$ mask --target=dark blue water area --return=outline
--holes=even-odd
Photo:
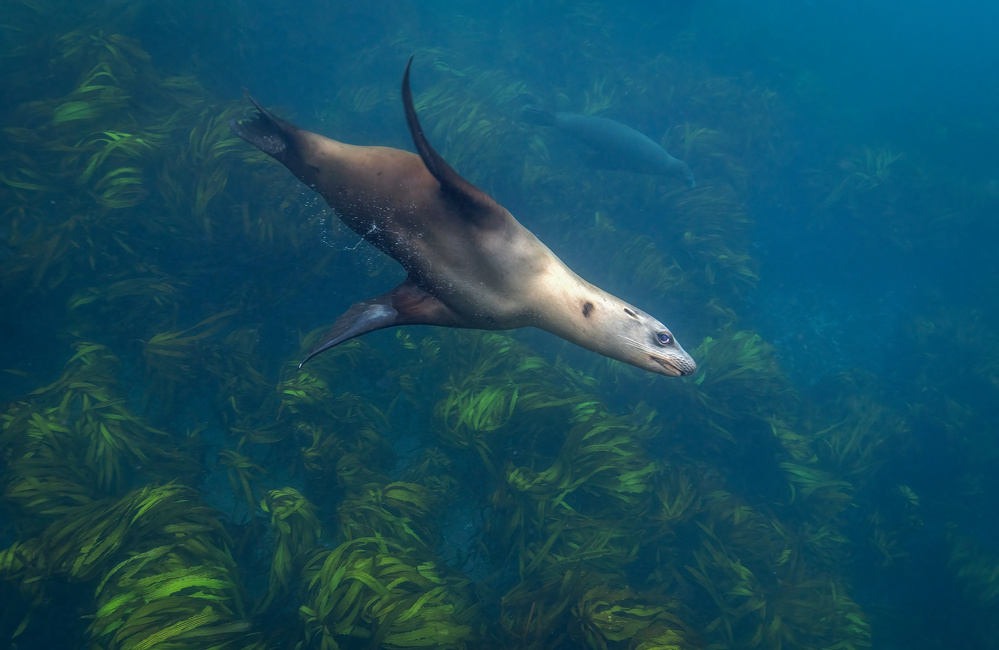
[[[914,3],[841,3],[793,2],[700,4],[694,19],[700,30],[717,32],[719,39],[700,42],[699,52],[718,69],[735,73],[749,71],[775,88],[796,113],[800,149],[794,162],[799,169],[835,166],[834,152],[853,142],[885,145],[919,158],[944,184],[977,192],[997,186],[999,134],[989,127],[999,109],[999,89],[988,81],[999,64],[999,49],[990,45],[993,27],[999,22],[999,8],[986,2],[946,3],[929,1]],[[886,239],[882,248],[857,246],[860,241],[875,236],[882,216],[875,212],[814,224],[815,198],[792,189],[802,179],[789,169],[782,196],[755,195],[753,207],[762,280],[757,300],[760,323],[784,349],[809,347],[815,359],[807,362],[798,354],[793,371],[813,375],[826,363],[831,370],[853,362],[883,372],[906,364],[893,345],[894,335],[929,295],[945,296],[958,309],[979,303],[994,290],[999,269],[991,245],[999,233],[994,217],[995,203],[964,214],[954,228],[941,234],[948,244],[901,251]]]
[[[979,1],[955,3],[927,0],[919,2],[723,2],[698,3],[695,20],[700,31],[717,37],[699,42],[698,52],[723,71],[742,72],[749,70],[781,91],[784,97],[797,96],[819,125],[831,119],[846,129],[845,137],[896,141],[917,146],[965,172],[995,174],[995,153],[998,134],[989,126],[999,105],[999,90],[989,81],[999,63],[999,49],[993,46],[995,24],[999,24],[999,8],[993,3]],[[992,165],[983,170],[982,164],[991,159]]]
[[[0,339],[12,343],[0,347],[0,400],[4,403],[28,393],[38,387],[54,380],[66,359],[66,349],[59,339],[60,329],[64,324],[65,314],[51,310],[51,303],[33,301],[31,296],[25,296],[23,300],[4,305],[4,313],[0,320]]]
[[[998,133],[989,128],[999,107],[999,89],[988,81],[999,64],[999,49],[990,45],[993,26],[999,22],[999,8],[989,3],[927,3],[871,3],[767,2],[699,3],[692,20],[698,33],[713,33],[717,38],[698,40],[697,52],[718,70],[740,75],[749,72],[778,91],[796,114],[795,131],[785,134],[799,141],[792,169],[787,167],[780,195],[756,194],[752,206],[762,280],[756,297],[758,323],[791,358],[792,372],[812,376],[853,364],[884,372],[905,362],[891,345],[899,329],[929,294],[944,295],[958,308],[979,302],[995,284],[997,265],[989,243],[997,236],[994,206],[964,217],[946,245],[902,251],[888,239],[889,231],[878,233],[882,214],[847,215],[815,224],[816,196],[794,189],[802,180],[799,170],[836,166],[836,154],[851,144],[867,143],[901,149],[930,167],[945,184],[977,191],[995,185],[999,167],[996,152]],[[858,244],[873,237],[876,244],[863,247]]]
[[[961,200],[961,187],[986,196],[995,189],[997,172],[995,115],[999,105],[999,89],[989,81],[999,63],[999,49],[991,45],[999,9],[992,3],[740,3],[701,3],[694,21],[720,35],[712,44],[701,40],[699,53],[720,69],[734,73],[747,70],[776,87],[796,112],[798,149],[794,163],[800,169],[836,164],[829,154],[849,143],[886,143],[921,159]],[[954,313],[992,307],[999,275],[993,248],[998,236],[994,198],[976,206],[960,205],[964,217],[936,236],[928,236],[909,249],[894,245],[880,228],[882,213],[845,214],[817,222],[815,197],[792,186],[802,178],[789,168],[785,172],[790,191],[754,194],[750,209],[756,223],[754,256],[760,261],[761,279],[746,314],[777,348],[783,367],[799,386],[821,385],[822,377],[859,367],[880,376],[896,404],[919,402],[921,395],[908,393],[920,362],[912,347],[911,326],[932,304]],[[891,485],[906,484],[923,496],[923,527],[904,543],[910,561],[887,570],[859,550],[854,562],[856,596],[874,618],[875,648],[930,647],[946,638],[956,645],[976,626],[964,596],[945,567],[948,561],[947,526],[960,516],[959,527],[984,547],[996,551],[996,526],[989,516],[957,515],[949,500],[965,477],[979,472],[938,422],[915,421],[908,446],[881,471],[886,496]],[[975,364],[974,352],[959,351],[942,336],[938,355],[949,360],[930,381],[973,405],[982,426],[989,428],[997,416],[992,387],[963,370]],[[994,511],[998,485],[991,481],[968,496],[966,514]],[[934,231],[933,216],[914,211],[912,219],[926,219],[925,232]],[[987,458],[993,443],[984,442]],[[919,234],[919,221],[909,227]]]
[[[854,234],[848,227],[813,230],[808,221],[809,205],[790,206],[781,201],[776,205],[767,197],[760,197],[753,210],[758,216],[753,254],[760,263],[760,283],[749,299],[747,316],[777,348],[784,370],[799,384],[805,387],[813,385],[829,374],[862,367],[882,376],[895,367],[897,350],[893,342],[903,334],[906,318],[910,317],[928,280],[935,284],[939,281],[930,270],[922,271],[917,263],[888,252],[881,256],[856,251]]]

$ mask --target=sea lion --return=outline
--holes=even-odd
[[[554,128],[591,149],[591,166],[601,168],[664,176],[679,177],[690,189],[696,186],[692,172],[686,163],[670,155],[665,149],[645,135],[634,129],[611,119],[564,112],[553,113],[529,107],[522,110],[522,119],[530,123]]]
[[[250,97],[259,113],[252,120],[230,123],[233,132],[285,165],[297,177],[320,194],[350,229],[399,262],[408,273],[407,279],[389,293],[351,305],[309,352],[302,363],[345,341],[382,328],[418,323],[460,328],[505,329],[536,326],[592,351],[656,373],[672,376],[689,375],[696,366],[667,327],[649,315],[580,278],[494,199],[459,176],[429,144],[417,119],[410,88],[411,58],[403,76],[402,95],[407,122],[419,155],[387,147],[349,145],[301,129],[269,113]]]

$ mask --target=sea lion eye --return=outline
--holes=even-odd
[[[660,332],[657,336],[658,343],[665,346],[671,343],[672,339],[669,333],[664,332]]]

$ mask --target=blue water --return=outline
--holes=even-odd
[[[164,531],[134,524],[120,544],[82,571],[88,531],[144,487],[187,485],[225,533],[197,533],[232,555],[233,607],[221,618],[242,623],[214,639],[177,637],[175,647],[319,647],[322,635],[300,608],[313,606],[306,564],[374,529],[391,540],[398,531],[365,499],[397,480],[437,494],[429,511],[403,510],[416,532],[399,558],[440,567],[465,636],[440,647],[669,648],[658,634],[675,629],[684,648],[996,648],[999,376],[999,219],[997,7],[985,2],[763,2],[264,3],[256,0],[67,3],[0,0],[3,97],[0,101],[0,402],[4,416],[0,443],[0,638],[14,647],[132,647],[89,627],[111,596],[137,587],[117,581],[116,566],[164,543]],[[342,225],[316,195],[227,131],[227,119],[253,116],[243,91],[297,125],[350,143],[413,149],[398,97],[402,71],[411,54],[416,104],[429,140],[461,174],[494,196],[581,276],[662,319],[702,367],[692,378],[659,378],[612,363],[542,332],[518,329],[507,342],[425,327],[376,332],[297,371],[310,332],[327,326],[352,303],[380,294],[405,278],[399,267]],[[585,150],[556,132],[518,119],[527,106],[608,117],[638,130],[690,165],[697,189],[670,178],[591,168]],[[269,579],[278,533],[259,504],[268,491],[294,487],[313,505],[324,533],[304,545],[280,594]],[[612,420],[632,433],[607,473],[657,468],[639,492],[612,492],[605,474],[590,471],[574,428]],[[447,397],[463,388],[517,390],[522,404],[493,428],[471,433],[441,415]],[[139,447],[93,455],[86,421],[120,406],[146,427],[119,434]],[[562,467],[587,478],[563,497],[514,487],[517,474]],[[342,647],[368,647],[368,634],[393,648],[392,625],[369,618],[336,636]],[[533,410],[523,402],[533,390],[602,405],[586,418],[565,403]],[[147,143],[110,150],[91,176],[83,171],[110,133],[136,135]],[[123,204],[114,204],[114,169],[141,178]],[[312,404],[288,396],[303,377],[324,382]],[[725,352],[749,340],[761,345],[742,370]],[[227,468],[233,453],[246,460],[250,499]],[[76,400],[83,382],[113,397],[111,407]],[[694,496],[673,520],[662,513],[666,493]],[[70,360],[88,343],[102,344],[111,356]],[[167,331],[189,342],[163,351],[153,344]],[[83,102],[89,114],[66,120],[67,102]],[[170,596],[193,599],[188,619],[207,605],[183,589]],[[218,188],[203,204],[195,198],[200,185]],[[57,427],[42,435],[32,412]],[[407,591],[405,609],[431,587]],[[142,634],[171,629],[169,616]],[[624,607],[600,618],[604,601]],[[535,354],[543,370],[520,369]],[[819,487],[793,473],[821,475]]]

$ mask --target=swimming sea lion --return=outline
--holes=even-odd
[[[611,119],[565,112],[553,113],[529,107],[522,111],[524,121],[534,124],[553,127],[588,147],[592,153],[592,166],[602,168],[665,176],[676,176],[693,189],[696,185],[692,172],[686,163],[672,156],[658,144],[638,131]]]
[[[354,304],[331,327],[303,361],[352,338],[386,327],[415,324],[485,329],[541,328],[590,350],[657,373],[674,376],[691,374],[696,366],[666,326],[654,318],[580,278],[494,199],[459,176],[429,144],[415,114],[410,87],[411,58],[403,76],[402,93],[406,119],[419,155],[392,148],[348,145],[301,129],[271,114],[250,98],[260,114],[248,121],[230,123],[235,133],[285,165],[297,177],[320,194],[349,228],[400,263],[409,275],[403,283],[386,294]]]

